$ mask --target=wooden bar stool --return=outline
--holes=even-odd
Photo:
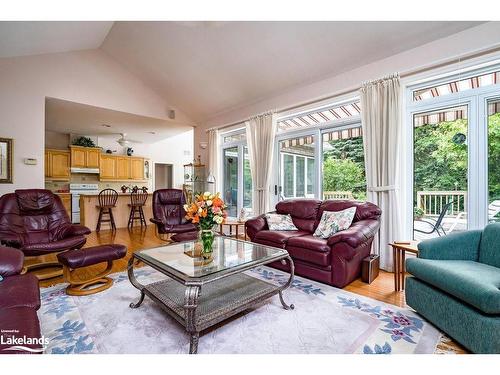
[[[113,215],[112,208],[115,208],[118,197],[118,193],[113,189],[108,188],[101,191],[98,196],[99,205],[95,206],[99,209],[99,215],[96,230],[98,232],[100,231],[101,223],[108,222],[111,224],[111,229],[116,231],[116,227]],[[104,218],[105,214],[108,218]]]
[[[147,226],[143,209],[147,200],[148,196],[147,192],[132,192],[130,196],[131,202],[128,206],[130,207],[130,213],[128,223],[128,228],[132,228],[135,220],[140,220],[140,226]]]

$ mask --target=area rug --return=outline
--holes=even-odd
[[[295,277],[292,287],[284,292],[286,302],[295,304],[295,310],[284,310],[276,296],[236,318],[200,336],[198,354],[252,353],[348,353],[385,354],[434,353],[441,336],[439,331],[411,310],[384,303],[299,277]],[[59,285],[41,290],[42,304],[39,313],[43,335],[51,340],[45,352],[53,354],[92,353],[148,353],[166,353],[179,354],[188,352],[189,338],[181,326],[147,297],[138,309],[129,309],[129,303],[138,301],[139,293],[129,282],[125,272],[112,275],[115,282],[113,287],[103,292],[89,296],[73,297],[65,294],[65,285]],[[247,273],[255,277],[283,284],[288,278],[287,273],[264,267],[259,267]],[[155,282],[166,277],[148,267],[144,267],[135,271],[141,283]]]

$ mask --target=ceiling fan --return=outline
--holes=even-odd
[[[127,134],[125,133],[119,133],[121,137],[115,141],[119,144],[124,147],[129,145],[133,143],[137,144],[138,143],[142,143],[141,141],[133,140],[127,138]]]

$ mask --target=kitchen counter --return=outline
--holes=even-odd
[[[99,213],[98,204],[98,194],[80,194],[80,224],[86,226],[94,231],[97,225]],[[127,228],[130,211],[129,203],[130,205],[130,193],[119,193],[116,206],[113,210],[113,214],[115,222],[117,228]],[[148,220],[153,217],[152,212],[152,193],[148,193],[148,198],[143,209],[146,221],[148,225],[152,223]],[[110,223],[102,223],[101,230],[104,230],[110,228]],[[134,223],[134,227],[140,226],[139,219]]]

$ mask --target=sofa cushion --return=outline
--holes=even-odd
[[[294,231],[299,230],[294,224],[290,215],[288,214],[279,214],[267,213],[265,215],[267,223],[269,230],[274,231]]]
[[[483,312],[489,314],[500,314],[500,269],[489,265],[473,261],[455,260],[434,260],[414,258],[408,259],[406,263],[408,272],[423,281],[436,287],[477,308]]]
[[[276,205],[276,212],[279,214],[290,214],[295,225],[299,230],[303,230],[312,233],[314,232],[318,211],[321,201],[312,199],[292,199],[281,201]]]
[[[496,267],[500,268],[500,223],[495,223],[489,225],[485,227],[481,236],[481,239],[479,247],[479,262],[487,264]]]
[[[287,241],[287,246],[291,246],[295,247],[304,248],[312,251],[321,252],[330,252],[331,248],[327,243],[327,240],[319,237],[316,237],[310,234],[294,238],[290,238],[288,242]]]
[[[286,244],[289,239],[296,237],[303,236],[309,234],[308,232],[299,230],[297,231],[276,231],[264,230],[257,233],[255,237],[255,242],[261,243],[261,241],[268,243],[275,243],[280,245]]]
[[[316,237],[320,237],[324,239],[327,239],[337,232],[348,229],[352,223],[356,210],[355,206],[341,211],[323,211],[321,219],[313,235]]]
[[[11,276],[6,278],[0,282],[0,309],[18,307],[29,307],[38,310],[40,306],[40,299],[39,282],[35,275],[28,273],[27,274]]]

